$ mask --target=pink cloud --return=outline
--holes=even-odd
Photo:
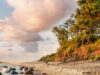
[[[23,41],[27,42],[28,41],[32,41],[37,40],[37,37],[39,40],[40,35],[39,37],[38,32],[40,32],[48,28],[53,24],[62,19],[67,15],[65,14],[70,15],[68,14],[72,13],[72,12],[76,5],[74,0],[69,0],[71,1],[67,0],[6,0],[6,1],[8,4],[10,6],[15,9],[14,10],[12,13],[12,16],[9,18],[6,17],[4,21],[2,22],[0,22],[0,28],[1,30],[4,34],[2,38],[3,40],[10,41],[15,41],[22,42],[20,41],[24,42]]]
[[[76,2],[75,0],[5,0],[8,4],[10,6],[14,9],[11,16],[9,17],[5,17],[5,19],[4,20],[0,20],[0,31],[2,34],[2,35],[0,34],[0,41],[5,41],[4,44],[5,44],[4,48],[8,48],[11,47],[9,51],[9,49],[6,49],[6,50],[1,47],[0,46],[1,50],[0,55],[1,60],[9,60],[10,58],[10,62],[12,60],[24,60],[22,61],[29,60],[36,60],[40,58],[42,56],[56,51],[56,48],[58,48],[58,45],[53,36],[49,31],[47,34],[46,32],[44,36],[43,33],[38,33],[41,32],[49,28],[53,25],[60,20],[73,13],[75,8],[77,7]],[[40,37],[42,36],[43,37],[51,38],[47,41],[43,41],[40,43],[35,42],[38,41],[44,40]],[[9,45],[6,45],[7,41],[10,44],[12,42],[17,42],[17,44],[20,45],[16,47],[12,46],[16,43]],[[51,49],[53,51],[50,51]],[[41,34],[41,36],[39,35]],[[21,43],[18,43],[19,42]],[[20,47],[22,48],[19,48]],[[50,47],[50,50],[49,49]],[[42,52],[44,53],[41,53]]]

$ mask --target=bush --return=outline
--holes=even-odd
[[[100,60],[100,55],[96,55],[94,58],[94,61]]]
[[[68,47],[66,50],[65,52],[64,50],[64,55],[66,56],[67,54],[67,58],[70,58],[72,55],[73,51],[72,47]]]
[[[48,61],[46,60],[51,61],[55,61],[56,53],[51,53],[53,54],[42,57],[39,61]]]
[[[96,43],[96,44],[100,46],[100,38]]]
[[[92,45],[94,46],[90,45],[89,45],[85,47],[85,48],[89,54],[90,53],[91,53],[97,50],[98,49],[97,46]]]

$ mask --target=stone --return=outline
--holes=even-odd
[[[19,73],[15,71],[12,71],[11,74],[15,74],[14,75]]]
[[[11,68],[11,71],[17,70],[15,68]]]
[[[83,74],[88,75],[88,74],[92,75],[92,72],[83,72]]]
[[[25,71],[25,74],[33,74],[33,71]]]
[[[0,75],[2,75],[2,73],[0,71]]]
[[[33,71],[35,70],[31,67],[30,66],[29,71]]]
[[[28,71],[28,67],[24,67],[25,72],[27,69]]]
[[[24,72],[20,72],[20,74],[24,74]]]
[[[20,70],[23,70],[25,67],[26,66],[22,66],[21,65]]]
[[[6,66],[4,66],[4,68],[9,68]]]
[[[42,75],[47,75],[47,73],[42,73]]]

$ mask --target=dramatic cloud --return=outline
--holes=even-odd
[[[67,16],[68,16],[73,13],[74,13],[75,8],[77,7],[76,2],[76,0],[4,0],[8,5],[9,7],[13,8],[13,9],[12,13],[10,17],[5,17],[5,19],[1,20],[0,21],[0,41],[1,41],[5,44],[3,48],[8,48],[3,50],[7,50],[3,52],[1,51],[0,53],[5,55],[3,56],[5,57],[1,59],[8,59],[9,61],[9,57],[11,60],[15,60],[15,56],[17,61],[17,59],[21,59],[19,60],[23,59],[24,61],[23,56],[26,59],[30,60],[36,56],[37,55],[37,58],[35,58],[35,60],[40,57],[41,56],[45,55],[49,53],[51,53],[55,51],[56,53],[56,48],[58,48],[58,45],[54,38],[52,34],[50,33],[49,32],[44,35],[42,32],[41,34],[39,33],[49,28],[56,23]],[[20,45],[16,47],[12,46],[16,43]],[[40,43],[36,42],[38,41],[43,41]],[[9,44],[12,42],[14,42],[13,44]],[[0,58],[3,57],[1,54],[0,57]],[[32,54],[30,53],[36,53],[36,54]],[[45,41],[43,40],[44,38],[45,40]],[[48,42],[52,41],[51,42],[51,43]],[[7,43],[8,41],[8,45]],[[20,47],[22,48],[19,48]],[[2,48],[1,49],[2,51]],[[41,53],[42,52],[44,53]]]
[[[48,28],[54,23],[55,23],[59,20],[65,17],[66,14],[72,13],[72,11],[74,8],[75,1],[71,0],[70,1],[68,0],[6,0],[6,2],[7,2],[9,6],[10,6],[15,10],[12,12],[12,16],[9,18],[6,17],[4,21],[0,22],[0,28],[1,30],[4,34],[2,38],[2,40],[11,41],[26,42],[30,42],[36,40],[41,40],[40,36],[38,35],[38,31],[39,32]]]

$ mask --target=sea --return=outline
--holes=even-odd
[[[19,66],[5,65],[5,64],[0,65],[0,73],[2,73],[2,75],[14,75],[14,74],[11,74],[11,72],[8,73],[5,73],[3,72],[4,66],[7,66],[9,70],[10,68],[15,68],[17,73],[18,72],[18,73],[21,71],[17,69],[21,68]],[[17,75],[20,75],[20,74],[17,74]],[[3,72],[3,73],[2,72]]]
[[[22,67],[18,66],[15,66],[2,64],[1,66],[0,64],[0,73],[3,73],[0,75],[27,75],[25,74],[20,74],[21,72],[23,71],[19,69]],[[9,72],[10,67],[11,68],[17,69],[14,71],[18,73],[18,74],[14,74],[10,73],[13,71]],[[34,70],[34,75],[41,75],[40,71],[38,70]],[[7,69],[6,73],[7,72],[6,74],[5,71],[2,70],[4,70],[4,66],[7,66],[8,71]],[[44,75],[43,73],[42,75]],[[32,73],[32,75],[33,75],[33,74]]]

